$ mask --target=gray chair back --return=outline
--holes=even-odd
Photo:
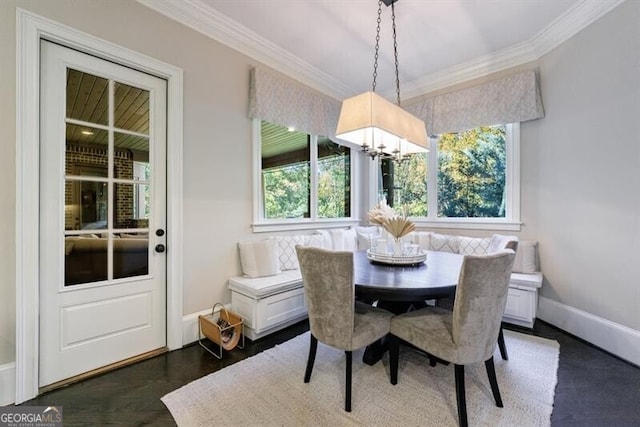
[[[336,252],[314,247],[296,246],[297,255],[299,261],[308,312],[311,333],[320,341],[328,345],[342,349],[351,349],[354,326],[355,289],[353,279],[353,252]]]
[[[487,360],[492,356],[498,337],[507,297],[510,277],[515,254],[512,250],[505,250],[494,254],[479,256],[465,256],[456,290],[455,300],[453,309],[452,328],[453,340],[460,349],[459,354],[464,354],[467,361],[456,361],[461,364]]]

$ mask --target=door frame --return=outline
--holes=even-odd
[[[167,308],[167,347],[171,350],[182,347],[182,313],[183,291],[182,287],[183,253],[182,228],[183,206],[182,186],[183,182],[183,73],[182,69],[146,56],[17,7],[16,16],[16,189],[16,337],[15,404],[21,403],[38,395],[39,357],[39,230],[39,167],[32,167],[40,164],[39,146],[40,100],[40,40],[44,39],[163,78],[167,81],[167,240],[169,248],[167,252]]]

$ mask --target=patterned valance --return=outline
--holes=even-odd
[[[341,106],[341,102],[330,97],[314,91],[310,88],[294,80],[272,74],[260,68],[253,68],[251,72],[249,118],[258,118],[272,123],[287,127],[291,126],[302,132],[334,138]]]
[[[442,133],[462,131],[480,126],[512,123],[538,119],[544,117],[544,111],[538,83],[535,71],[530,70],[457,91],[428,98],[423,98],[403,108],[425,121],[428,135],[436,135]]]

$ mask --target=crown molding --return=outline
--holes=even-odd
[[[491,53],[428,75],[410,82],[403,83],[402,87],[403,99],[409,99],[452,86],[526,63],[534,61],[538,59],[535,53],[533,45],[529,42],[524,42],[517,45],[509,47],[499,51]],[[391,94],[384,93],[385,96],[390,96]]]
[[[549,52],[598,19],[624,2],[626,0],[609,0],[605,1],[583,0],[576,3],[537,34],[531,39],[536,55],[540,57]]]
[[[544,55],[625,1],[621,0],[596,1],[591,0],[583,0],[576,3],[537,34],[527,41],[471,60],[403,84],[403,99],[409,99],[497,72],[540,59]]]
[[[215,40],[255,60],[297,80],[323,93],[340,100],[354,94],[354,90],[273,43],[260,36],[256,33],[198,0],[136,0],[141,4]]]
[[[299,81],[334,98],[343,99],[353,95],[356,91],[278,46],[198,0],[136,0],[141,4],[185,25]],[[527,41],[471,60],[403,84],[403,98],[408,99],[530,62],[535,61],[625,1],[626,0],[581,0],[572,6],[549,25]],[[386,97],[391,97],[392,93],[382,93]]]

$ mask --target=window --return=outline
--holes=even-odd
[[[351,194],[351,175],[350,148],[341,146],[324,137],[318,137],[318,160],[317,164],[318,188],[318,218],[342,218],[351,216],[350,198]]]
[[[519,124],[510,124],[475,128],[457,133],[443,134],[431,142],[431,151],[426,154],[415,155],[398,166],[389,160],[382,160],[380,169],[381,197],[386,197],[389,204],[405,210],[408,215],[428,226],[454,227],[458,224],[477,224],[477,228],[493,228],[487,224],[497,224],[496,228],[507,229],[517,229],[519,218]]]
[[[261,206],[257,221],[262,222],[282,222],[311,221],[351,217],[351,178],[351,149],[337,144],[325,137],[307,134],[263,121],[259,123],[260,171],[260,196]]]

